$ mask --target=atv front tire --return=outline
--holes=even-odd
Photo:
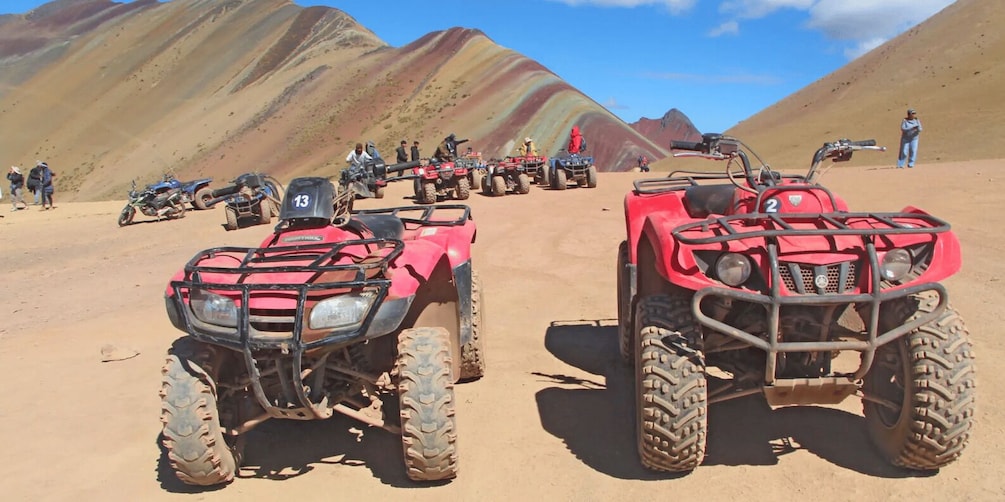
[[[554,183],[555,185],[554,189],[561,190],[567,190],[567,175],[564,169],[557,169],[555,175]]]
[[[422,196],[419,202],[425,204],[434,204],[437,200],[437,192],[436,183],[433,181],[424,181],[421,186],[422,192]]]
[[[268,224],[271,222],[272,214],[272,202],[267,199],[263,199],[259,204],[259,210],[257,215],[259,224]]]
[[[530,180],[529,176],[525,173],[520,173],[517,178],[517,186],[516,191],[520,194],[525,194],[529,193],[530,189]]]
[[[237,212],[234,208],[228,207],[225,210],[226,222],[224,226],[226,230],[230,231],[238,229],[238,216]]]
[[[589,188],[596,188],[598,179],[597,170],[596,165],[592,165],[587,169],[586,176],[586,186]]]
[[[456,476],[458,467],[456,425],[454,413],[455,400],[451,370],[449,333],[443,328],[422,327],[403,330],[398,337],[398,354],[396,366],[399,377],[398,388],[400,407],[402,441],[406,471],[409,478],[416,481],[431,481],[449,479]]]
[[[374,191],[375,198],[379,199],[383,199],[385,194],[385,190],[386,186],[376,186],[375,190]]]
[[[470,196],[470,180],[466,177],[461,177],[456,180],[455,195],[456,199],[461,200],[467,200]]]
[[[550,169],[548,165],[543,165],[539,168],[538,177],[538,184],[544,186],[550,186],[551,177],[550,176]]]
[[[480,332],[484,327],[482,308],[484,304],[482,291],[477,273],[472,272],[472,339],[461,347],[461,359],[460,380],[465,381],[478,379],[484,376],[485,371],[484,350]]]
[[[187,484],[205,486],[221,484],[233,480],[239,463],[238,458],[225,441],[217,407],[216,386],[212,378],[196,361],[198,343],[188,339],[181,339],[172,348],[162,369],[161,410],[164,444],[170,464],[179,479]]]
[[[878,448],[894,465],[919,470],[936,470],[956,460],[967,445],[975,417],[975,364],[969,334],[958,312],[947,306],[937,319],[878,349],[875,360],[864,381],[864,394],[881,398],[894,406],[863,400],[864,414],[869,434]],[[920,294],[883,304],[879,320],[881,330],[889,330],[933,311],[938,304],[938,295]]]
[[[642,464],[653,471],[690,472],[701,464],[705,455],[707,431],[707,387],[700,326],[693,317],[690,298],[686,296],[653,295],[641,299],[638,303],[635,317],[637,326],[636,355],[637,443]]]

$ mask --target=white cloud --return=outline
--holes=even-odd
[[[645,72],[640,75],[645,78],[664,80],[680,81],[698,84],[748,84],[769,86],[780,84],[782,79],[769,75],[736,74],[732,75],[712,75],[664,72]]]
[[[697,0],[552,0],[572,6],[594,6],[624,8],[631,8],[651,5],[658,6],[663,5],[670,11],[674,13],[679,13],[687,10],[694,6]]]
[[[615,97],[611,97],[601,105],[609,110],[624,110],[629,109],[629,107],[618,102]]]
[[[739,26],[738,22],[734,21],[728,21],[713,29],[708,32],[708,37],[718,37],[725,34],[735,35],[739,34]]]
[[[823,32],[826,37],[832,40],[852,42],[854,46],[845,50],[845,55],[850,59],[854,59],[930,17],[951,4],[955,0],[724,0],[720,3],[719,12],[731,14],[741,19],[763,18],[781,9],[792,9],[805,11],[810,15],[805,27]]]

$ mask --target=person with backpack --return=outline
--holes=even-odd
[[[569,143],[567,148],[568,154],[578,154],[584,152],[586,149],[586,142],[580,131],[579,125],[572,126]]]
[[[27,182],[27,187],[34,195],[34,205],[40,205],[40,200],[42,192],[41,189],[41,179],[42,161],[36,161],[36,165],[30,170]]]
[[[18,201],[24,206],[23,209],[27,209],[27,204],[23,198],[23,189],[25,181],[19,167],[15,166],[11,166],[9,173],[7,174],[7,178],[10,182],[10,194],[12,205],[12,211],[16,211],[21,208],[18,207]]]
[[[53,197],[54,189],[53,180],[56,175],[49,167],[45,161],[40,163],[41,171],[40,169],[41,178],[39,190],[41,193],[41,201],[43,210],[54,209],[53,202]]]

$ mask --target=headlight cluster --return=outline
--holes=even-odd
[[[716,278],[727,285],[732,287],[736,287],[746,282],[750,276],[752,269],[751,261],[744,255],[737,253],[724,253],[715,261],[715,270]]]
[[[236,304],[229,298],[216,294],[207,292],[200,289],[192,289],[190,292],[190,306],[195,316],[200,320],[207,323],[227,327],[236,328],[238,315]]]
[[[904,278],[910,272],[914,265],[912,255],[908,250],[900,248],[895,248],[886,252],[881,261],[880,266],[880,272],[883,279],[889,281],[897,281]]]
[[[309,318],[309,329],[334,329],[350,327],[361,323],[370,309],[376,297],[374,292],[370,291],[361,293],[336,296],[322,301],[316,304],[311,311]]]

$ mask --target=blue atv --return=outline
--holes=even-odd
[[[182,199],[183,203],[189,203],[195,208],[199,210],[205,210],[212,206],[208,203],[213,199],[212,190],[208,185],[212,182],[212,178],[204,178],[186,182],[180,181],[171,174],[165,174],[162,181],[154,184],[148,185],[147,189],[159,194],[173,189],[177,189],[181,191]]]
[[[224,226],[226,230],[235,230],[240,228],[239,221],[246,218],[253,219],[256,224],[269,224],[273,216],[278,216],[282,201],[283,187],[276,179],[268,175],[253,172],[240,175],[227,185],[212,191],[210,199],[205,203],[210,207],[221,202],[225,202],[226,222]]]
[[[559,154],[550,158],[550,187],[555,190],[564,190],[568,187],[568,183],[573,181],[580,187],[596,188],[597,184],[597,171],[593,157],[579,154],[569,154],[563,149]]]

